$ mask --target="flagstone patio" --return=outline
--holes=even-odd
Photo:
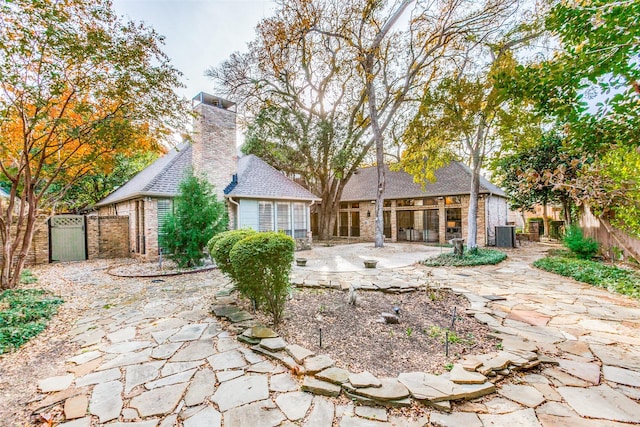
[[[364,374],[335,372],[299,377],[289,368],[301,362],[307,373],[321,372],[331,367],[327,360],[269,336],[260,353],[236,339],[235,329],[225,330],[224,323],[209,311],[214,298],[228,282],[216,271],[164,278],[158,283],[149,278],[117,278],[105,273],[110,264],[103,261],[44,266],[35,270],[43,287],[50,287],[67,301],[57,321],[36,341],[0,359],[0,381],[8,396],[0,401],[0,417],[11,426],[35,421],[35,414],[54,414],[63,426],[119,425],[148,426],[285,425],[330,426],[410,426],[414,425],[467,426],[521,425],[526,426],[625,426],[640,422],[640,304],[634,300],[532,268],[530,263],[550,247],[536,243],[510,252],[508,260],[496,266],[465,268],[431,268],[415,265],[383,269],[329,272],[294,267],[293,282],[305,286],[347,287],[354,283],[363,288],[376,289],[384,282],[392,291],[420,285],[427,278],[468,296],[471,306],[468,314],[489,325],[502,340],[503,353],[465,361],[447,376],[437,379],[408,373],[399,380],[368,378]],[[336,398],[303,391],[324,383],[338,387],[331,394],[349,392],[378,401],[383,394],[399,401],[412,394],[411,387],[429,388],[435,394],[434,384],[456,378],[474,387],[482,374],[497,391],[469,402],[432,399],[427,407],[420,403],[412,413],[379,406],[369,407],[342,397]],[[543,368],[533,374],[518,370],[527,358],[515,359],[513,352],[521,356],[534,354]],[[41,345],[54,339],[67,344],[51,354]],[[326,378],[345,378],[350,381],[337,386]],[[270,355],[282,353],[291,359],[285,363]],[[289,354],[281,346],[293,346]]]

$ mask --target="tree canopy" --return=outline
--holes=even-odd
[[[132,22],[124,22],[115,15],[108,0],[73,0],[62,2],[51,0],[17,0],[0,4],[0,27],[3,31],[0,43],[0,149],[4,155],[0,159],[0,175],[9,188],[10,198],[7,208],[0,217],[0,235],[3,246],[1,287],[11,287],[16,284],[31,243],[38,213],[42,209],[51,209],[72,185],[87,174],[112,171],[118,155],[135,156],[139,153],[159,151],[161,142],[183,123],[185,106],[173,90],[180,85],[180,73],[174,69],[161,49],[162,39],[154,30]]]
[[[620,158],[628,157],[631,166],[634,162],[640,141],[640,42],[640,3],[633,0],[612,1],[600,0],[588,0],[580,2],[558,2],[552,8],[545,21],[546,28],[558,41],[560,49],[548,58],[520,67],[514,84],[509,84],[513,96],[530,99],[538,113],[552,119],[556,130],[562,135],[562,150],[566,156],[574,158],[572,172],[567,174],[563,168],[556,168],[546,181],[570,195],[576,204],[589,204],[593,211],[604,217],[611,217],[613,224],[639,237],[640,228],[633,218],[640,205],[637,194],[629,189],[637,188],[640,178],[640,171],[626,168],[620,173],[616,172],[622,165]]]
[[[398,114],[411,99],[418,96],[422,87],[433,79],[444,56],[446,47],[468,34],[490,24],[495,26],[508,11],[511,1],[469,3],[456,0],[439,0],[427,3],[408,0],[351,2],[307,1],[283,1],[275,16],[261,22],[247,53],[235,54],[220,67],[208,72],[227,90],[228,95],[243,104],[252,123],[249,128],[246,151],[255,152],[289,173],[306,177],[311,190],[324,199],[320,208],[321,237],[329,238],[344,185],[374,147],[378,174],[376,206],[376,247],[383,243],[382,219],[384,180],[384,149],[392,130],[406,125],[406,119]]]

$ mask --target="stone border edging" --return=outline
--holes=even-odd
[[[118,274],[111,271],[119,266],[109,268],[106,272],[109,276],[124,278],[153,278],[170,277],[182,275],[192,274],[210,271],[218,268],[216,266],[208,266],[203,268],[192,270],[183,271],[160,274]]]
[[[513,372],[531,369],[542,363],[559,364],[554,359],[538,354],[536,345],[516,337],[509,345],[513,349],[463,357],[449,372],[439,375],[417,372],[402,373],[396,377],[376,377],[368,372],[354,373],[335,366],[335,361],[326,355],[318,354],[296,344],[288,344],[275,331],[257,324],[253,315],[231,305],[231,289],[219,292],[216,298],[223,304],[214,304],[211,309],[215,316],[228,319],[233,325],[236,332],[243,331],[235,337],[250,347],[252,351],[278,361],[285,366],[294,374],[303,378],[301,390],[315,394],[336,397],[342,393],[347,397],[366,406],[407,407],[416,401],[444,411],[451,411],[451,401],[475,399],[496,392],[495,383],[502,380]],[[478,315],[479,313],[492,318],[485,305],[493,300],[464,290],[440,286],[466,298],[472,306],[464,313],[474,316],[478,322],[489,325],[490,319]],[[400,292],[417,291],[419,287],[413,286]],[[324,287],[340,289],[340,284],[330,285]],[[503,338],[503,334],[496,334],[496,338]]]

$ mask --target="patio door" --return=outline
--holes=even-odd
[[[360,235],[360,212],[356,211],[351,213],[350,235],[352,237],[359,237]]]
[[[439,242],[439,211],[436,209],[430,209],[425,211],[424,218],[424,227],[425,233],[424,240],[427,242]]]

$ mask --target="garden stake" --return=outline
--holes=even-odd
[[[319,348],[322,348],[322,328],[319,328]]]
[[[451,324],[451,328],[449,329],[453,330],[454,329],[454,325],[456,317],[456,308],[454,305],[452,319]]]
[[[448,339],[449,337],[449,333],[447,330],[445,333],[445,356],[448,357],[448,351],[449,343]]]

